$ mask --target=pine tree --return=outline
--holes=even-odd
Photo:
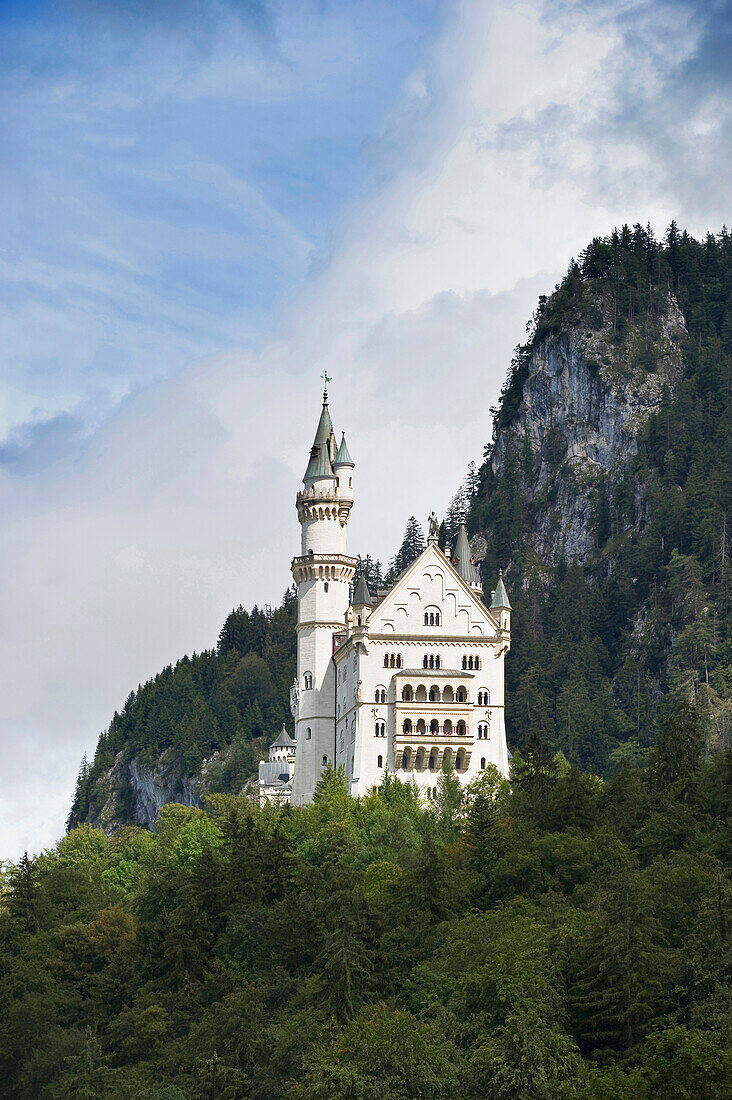
[[[408,521],[400,549],[392,560],[386,580],[390,584],[409,567],[424,550],[426,546],[425,537],[422,527],[415,517],[411,516]]]
[[[11,915],[23,931],[30,933],[36,931],[38,924],[38,910],[36,877],[34,865],[26,851],[15,868],[9,874],[9,889],[6,900]]]

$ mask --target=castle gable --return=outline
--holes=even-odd
[[[372,611],[368,623],[369,634],[480,637],[493,638],[497,631],[497,623],[488,610],[436,545],[430,544],[397,580],[386,596]]]

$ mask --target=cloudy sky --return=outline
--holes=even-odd
[[[730,221],[730,2],[508,0],[6,0],[0,6],[0,74],[3,157],[0,169],[0,336],[3,348],[0,400],[0,860],[51,844],[61,834],[79,763],[131,689],[185,652],[210,647],[229,608],[282,598],[298,536],[294,499],[316,423],[323,370],[332,375],[331,408],[357,462],[357,498],[349,533],[351,551],[391,556],[410,513],[441,512],[491,434],[490,410],[539,293],[550,291],[587,240],[625,221],[651,223],[660,234],[672,218],[698,235]]]

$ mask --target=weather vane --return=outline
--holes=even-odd
[[[332,380],[330,376],[325,371],[321,376],[324,380],[324,400],[327,400],[327,387],[328,383]]]

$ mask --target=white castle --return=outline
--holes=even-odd
[[[343,767],[354,797],[382,782],[387,769],[405,781],[413,779],[426,794],[434,794],[443,760],[450,760],[460,781],[467,784],[491,763],[507,776],[509,759],[504,722],[504,660],[510,646],[511,607],[500,575],[489,608],[483,603],[479,572],[473,561],[465,527],[461,527],[452,555],[439,550],[435,516],[431,516],[427,548],[387,589],[371,594],[363,575],[350,592],[357,561],[347,554],[346,530],[353,502],[354,466],[344,436],[337,447],[325,390],[321,415],[297,503],[301,532],[301,553],[291,563],[298,594],[297,675],[291,694],[296,744],[283,732],[270,750],[270,762],[260,765],[260,799],[292,800],[296,805],[310,802],[323,769],[329,764]]]

